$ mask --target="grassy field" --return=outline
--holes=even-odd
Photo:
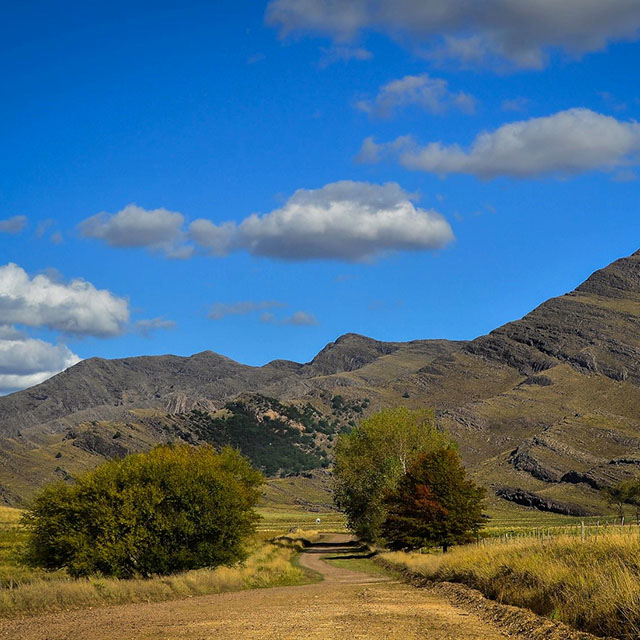
[[[343,514],[334,511],[322,512],[310,512],[290,510],[268,509],[257,509],[262,518],[258,525],[259,531],[270,532],[285,532],[295,528],[306,529],[312,529],[321,531],[342,532],[346,532],[346,520]],[[320,522],[316,522],[319,518]]]
[[[576,628],[599,635],[623,638],[637,638],[640,633],[640,530],[636,525],[625,527],[623,532],[619,526],[599,529],[587,529],[584,543],[579,535],[561,535],[548,539],[529,537],[517,538],[504,542],[497,540],[459,547],[446,554],[436,553],[417,554],[389,553],[380,556],[383,561],[433,580],[459,582],[480,590],[486,596],[501,602],[531,609],[537,613],[565,622]]]

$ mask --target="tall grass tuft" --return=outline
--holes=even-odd
[[[588,538],[583,542],[577,536],[562,536],[548,540],[527,538],[482,545],[469,545],[455,549],[447,554],[387,553],[381,556],[386,562],[432,580],[462,583],[477,589],[488,597],[501,602],[527,608],[537,613],[566,623],[578,629],[598,635],[637,639],[640,635],[640,535],[636,526],[625,532],[611,532]]]

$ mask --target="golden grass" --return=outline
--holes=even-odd
[[[446,554],[386,553],[381,555],[382,561],[432,580],[458,582],[480,590],[486,596],[501,602],[531,609],[537,613],[565,622],[576,628],[599,635],[611,635],[621,638],[638,638],[640,633],[640,531],[635,527],[626,527],[624,533],[610,531],[587,537],[583,543],[578,535],[565,535],[543,541],[530,537],[516,538],[508,542],[493,541],[460,547]]]
[[[301,584],[311,580],[305,571],[292,563],[297,550],[269,544],[262,536],[255,540],[250,557],[242,565],[192,571],[170,576],[147,579],[122,580],[107,578],[71,579],[61,572],[45,575],[28,573],[21,580],[19,567],[12,567],[16,576],[11,583],[0,589],[0,618],[33,615],[49,611],[64,610],[111,604],[159,601],[255,588]]]

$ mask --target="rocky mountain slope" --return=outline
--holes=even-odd
[[[208,351],[186,358],[171,356],[86,360],[36,387],[0,399],[0,499],[16,504],[42,483],[57,477],[65,478],[104,459],[174,439],[221,444],[223,438],[238,437],[237,402],[252,416],[252,429],[265,425],[281,445],[281,459],[305,469],[309,463],[285,448],[294,447],[320,462],[331,452],[335,434],[366,414],[386,405],[435,406],[440,424],[458,439],[465,462],[499,499],[553,511],[587,514],[603,508],[597,488],[640,472],[640,251],[597,272],[571,293],[549,300],[526,316],[470,342],[426,340],[388,344],[350,333],[328,345],[308,364],[277,360],[262,367],[249,367]]]

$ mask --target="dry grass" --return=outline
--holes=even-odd
[[[13,577],[0,588],[0,617],[12,617],[37,614],[49,611],[74,609],[100,605],[139,602],[152,602],[239,590],[306,583],[310,580],[305,571],[292,563],[297,550],[269,544],[263,534],[254,541],[251,555],[246,562],[235,567],[221,567],[214,570],[204,569],[170,576],[147,579],[121,580],[105,578],[71,579],[62,572],[51,574],[24,569],[14,564],[7,565],[4,570]]]
[[[507,543],[495,541],[483,544],[460,547],[446,554],[418,554],[388,553],[381,556],[386,562],[433,580],[463,583],[479,590],[488,597],[504,603],[528,608],[542,615],[568,623],[575,628],[599,635],[623,638],[638,638],[640,634],[640,535],[637,527],[628,527],[626,533],[610,532],[587,538],[585,542],[575,536],[561,536],[544,542],[531,538],[515,539]]]

